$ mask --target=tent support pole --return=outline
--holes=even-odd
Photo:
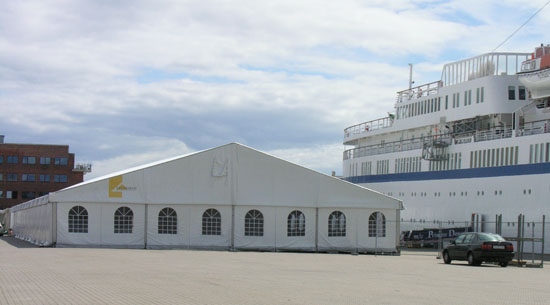
[[[235,250],[234,246],[235,234],[235,206],[236,205],[232,204],[231,209],[232,209],[231,232],[231,251],[233,251]]]
[[[57,231],[57,204],[58,203],[54,202],[52,204],[52,233],[52,245],[56,245]]]
[[[144,249],[147,249],[147,243],[148,221],[148,206],[146,203],[144,208],[145,212],[144,218],[145,216],[144,223]]]
[[[318,242],[318,237],[319,227],[318,223],[319,215],[319,209],[317,206],[316,210],[315,225],[315,248],[317,253],[319,251]]]

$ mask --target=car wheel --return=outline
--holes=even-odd
[[[468,264],[472,266],[476,266],[479,265],[479,262],[474,259],[474,256],[472,252],[468,253]]]
[[[451,259],[447,251],[444,251],[443,254],[443,260],[445,264],[450,264],[452,260]]]
[[[501,267],[507,267],[509,263],[508,261],[504,261],[499,263]]]

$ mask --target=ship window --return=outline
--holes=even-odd
[[[540,145],[539,163],[542,163],[543,161],[544,149],[544,145],[542,142]]]
[[[482,165],[484,168],[486,165],[486,154],[487,156],[486,152],[488,151],[484,150],[483,150]]]
[[[518,88],[519,100],[525,100],[526,98],[526,90],[524,86],[519,86]]]
[[[469,103],[467,104],[471,105],[472,99],[472,90],[469,90],[468,93],[468,97]]]
[[[484,101],[484,87],[481,87],[480,103],[483,103]]]
[[[437,107],[437,111],[440,111],[441,109],[441,97],[438,97]]]
[[[456,93],[457,103],[456,102],[457,106],[456,105],[457,109],[460,105],[460,93]]]
[[[476,88],[476,103],[479,103],[480,101],[480,88]]]
[[[446,95],[445,100],[445,109],[448,109],[448,102],[449,98],[448,100],[448,95]]]
[[[509,165],[509,147],[506,147],[505,154],[505,164],[506,166]]]
[[[495,166],[499,166],[499,150],[498,148],[496,150],[495,157],[496,161],[495,159]]]
[[[501,151],[500,155],[501,153],[501,158],[500,158],[501,160],[500,165],[503,166],[504,164],[504,148],[501,148],[500,151]]]
[[[495,149],[491,149],[491,166],[495,166]]]
[[[509,86],[508,89],[508,99],[511,100],[515,100],[515,86]]]
[[[473,151],[471,151],[470,154],[470,168],[473,168]]]
[[[539,152],[539,144],[535,144],[534,155],[534,159],[532,163],[538,163],[537,160],[538,160]]]
[[[515,153],[514,164],[517,165],[518,163],[518,151],[519,149],[517,145],[515,148]]]
[[[468,90],[464,91],[464,106],[467,106],[468,104],[468,95],[467,91]]]
[[[550,143],[547,142],[546,145],[545,158],[545,162],[548,162],[549,160],[549,155]]]
[[[457,94],[453,93],[453,103],[452,107],[455,108],[456,108],[456,95]]]

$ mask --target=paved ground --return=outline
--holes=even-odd
[[[543,269],[532,269],[512,267],[504,268],[493,266],[470,267],[463,263],[446,265],[429,253],[405,253],[398,257],[364,255],[233,252],[175,250],[139,250],[52,248],[37,248],[9,237],[0,237],[0,304],[294,304],[550,304],[550,267]]]

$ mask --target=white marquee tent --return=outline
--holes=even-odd
[[[160,248],[188,248],[325,251],[395,252],[399,241],[399,220],[403,202],[394,198],[305,168],[242,145],[233,143],[223,146],[135,168],[81,183],[11,208],[13,230],[18,237],[43,245],[101,247]]]

